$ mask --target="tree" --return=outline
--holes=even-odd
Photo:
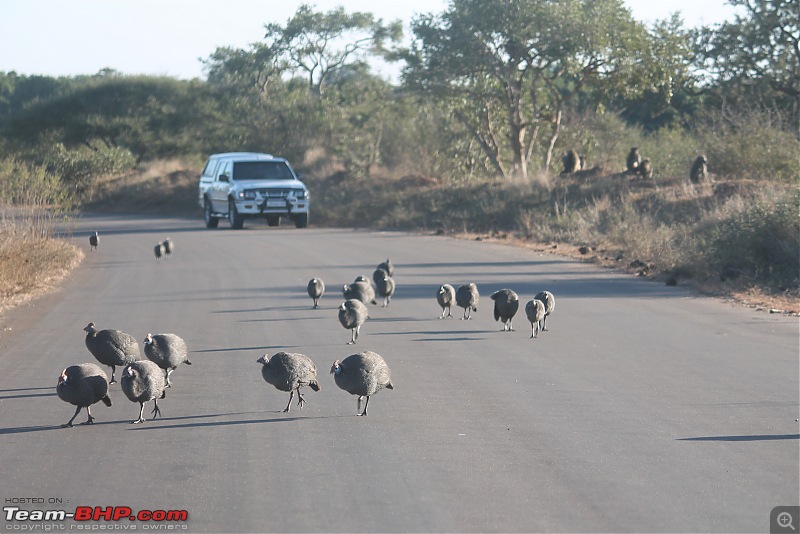
[[[590,87],[604,84],[632,94],[636,88],[627,82],[638,60],[636,52],[642,48],[646,38],[643,26],[635,22],[620,0],[454,0],[441,16],[425,15],[412,22],[414,41],[405,56],[404,80],[411,88],[441,97],[487,155],[492,168],[502,176],[527,176],[529,161],[542,132],[550,133],[545,145],[543,168],[549,168],[565,108],[576,95]]]
[[[387,51],[385,47],[387,42],[399,42],[402,36],[402,23],[397,20],[385,26],[381,19],[375,20],[371,13],[358,12],[347,14],[342,6],[325,13],[314,12],[310,6],[304,4],[300,6],[294,16],[283,26],[273,23],[266,25],[265,49],[270,51],[270,56],[277,59],[288,71],[302,74],[307,78],[309,89],[315,94],[320,95],[325,84],[337,73],[364,63],[369,55],[380,55]]]
[[[698,45],[700,53],[705,61],[704,67],[713,75],[720,97],[735,105],[741,103],[743,107],[751,107],[756,102],[768,107],[777,107],[790,115],[795,131],[800,132],[800,3],[796,0],[729,0],[728,3],[743,10],[744,14],[737,14],[733,22],[726,22],[714,28],[706,28]]]
[[[697,55],[694,47],[698,32],[684,28],[682,19],[676,14],[667,19],[658,21],[648,29],[648,39],[641,51],[641,62],[637,65],[635,75],[631,76],[635,81],[637,92],[631,99],[623,93],[595,95],[595,101],[614,107],[626,121],[641,125],[649,132],[663,127],[675,125],[694,114],[701,103],[699,97],[702,74],[695,69]]]

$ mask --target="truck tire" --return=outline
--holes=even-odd
[[[303,213],[295,216],[294,220],[296,228],[306,228],[308,224],[308,213]]]
[[[232,229],[241,229],[244,223],[244,219],[242,215],[239,214],[236,208],[235,203],[233,199],[229,199],[228,212],[228,216],[230,223]]]
[[[278,226],[280,223],[280,217],[276,215],[269,215],[271,216],[267,216],[267,222],[268,226],[273,227]]]
[[[219,219],[212,215],[211,205],[207,197],[204,201],[204,218],[205,224],[207,229],[213,229],[218,227]]]

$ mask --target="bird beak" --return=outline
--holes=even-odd
[[[67,382],[67,380],[66,369],[64,369],[59,377],[58,383],[59,385]]]
[[[256,360],[257,363],[266,364],[268,360],[267,359],[268,355],[266,354]]]

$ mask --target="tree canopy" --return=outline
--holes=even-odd
[[[414,41],[406,57],[405,81],[419,91],[435,94],[447,102],[454,114],[481,146],[494,169],[503,176],[527,174],[528,162],[540,134],[550,136],[541,167],[547,168],[552,158],[553,147],[559,135],[565,108],[576,95],[592,86],[609,85],[626,94],[638,90],[628,81],[638,60],[636,51],[644,47],[646,32],[631,16],[620,0],[505,0],[489,2],[478,0],[454,0],[444,14],[419,17],[413,24]]]

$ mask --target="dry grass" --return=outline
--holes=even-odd
[[[76,247],[64,240],[50,237],[48,232],[42,232],[41,227],[23,219],[11,220],[6,216],[0,223],[0,280],[0,312],[30,300],[52,289],[62,280],[79,264],[84,254]]]

